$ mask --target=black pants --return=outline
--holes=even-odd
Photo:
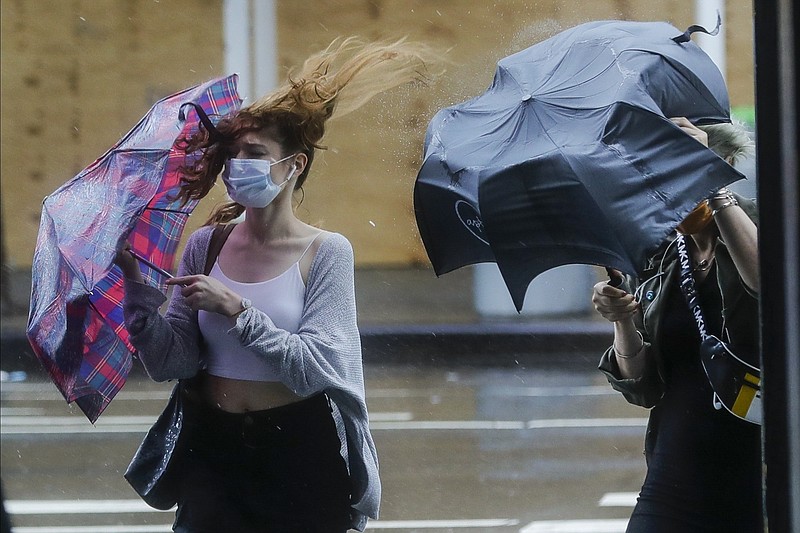
[[[326,395],[320,394],[296,403],[268,410],[243,413],[230,413],[187,400],[185,410],[188,447],[181,465],[179,498],[174,530],[182,533],[331,532],[345,532],[350,524],[350,480],[345,463],[340,453],[340,443]]]

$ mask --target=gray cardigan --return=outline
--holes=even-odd
[[[335,405],[334,415],[353,484],[353,527],[363,531],[368,517],[377,518],[381,491],[376,450],[369,429],[364,387],[361,347],[356,317],[353,250],[348,240],[340,234],[331,233],[321,244],[310,268],[299,330],[295,334],[276,327],[265,313],[252,307],[241,313],[228,333],[262,356],[284,385],[303,398],[325,391]],[[203,367],[205,348],[198,326],[197,313],[190,308],[179,290],[174,290],[164,317],[157,312],[166,299],[158,289],[126,279],[123,309],[130,338],[148,374],[157,381],[192,377]],[[178,272],[179,276],[203,273],[212,230],[209,226],[198,229],[189,237]]]

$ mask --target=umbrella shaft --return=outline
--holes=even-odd
[[[139,255],[135,251],[128,249],[132,256],[152,269],[166,277],[168,279],[175,277],[170,273],[163,269],[159,267],[150,261]]]

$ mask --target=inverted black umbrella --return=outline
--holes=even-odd
[[[596,264],[636,275],[648,257],[699,201],[726,185],[745,177],[666,118],[684,116],[695,124],[730,122],[728,95],[723,78],[711,59],[689,39],[692,31],[706,31],[695,25],[683,33],[667,23],[605,21],[582,24],[499,61],[492,85],[483,95],[437,112],[427,129],[424,160],[415,184],[414,207],[421,236],[437,276],[475,262],[496,262],[519,311],[531,279],[544,271],[565,264]]]

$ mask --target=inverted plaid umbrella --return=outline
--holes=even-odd
[[[173,266],[175,253],[186,221],[198,201],[191,201],[184,205],[176,199],[180,184],[180,167],[193,164],[200,153],[186,154],[180,141],[198,130],[200,120],[213,132],[211,117],[222,117],[239,109],[241,102],[236,89],[238,77],[234,74],[176,93],[157,102],[135,127],[102,156],[45,199],[32,267],[32,290],[27,335],[34,352],[68,403],[76,402],[93,424],[123,386],[132,364],[133,347],[124,325],[121,303],[124,293],[121,270],[112,263],[120,243],[128,240],[134,253],[147,265],[143,273],[146,282],[166,291],[165,279]]]

